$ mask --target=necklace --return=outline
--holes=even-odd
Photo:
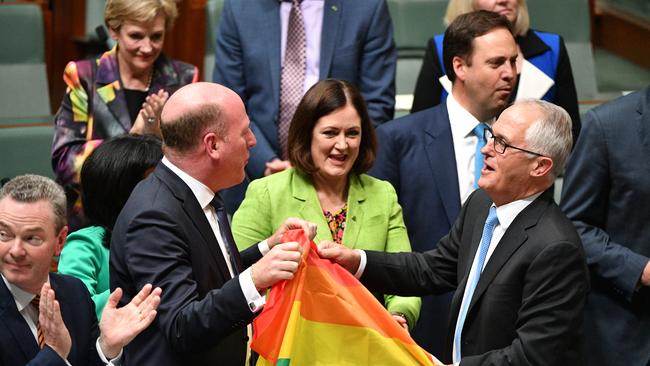
[[[153,66],[149,74],[148,79],[145,90],[143,91],[149,91],[149,90],[151,86],[153,75],[153,71],[154,73]]]

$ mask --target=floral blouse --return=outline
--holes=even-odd
[[[328,223],[329,228],[332,235],[333,240],[338,244],[342,244],[346,220],[347,212],[347,204],[340,209],[336,212],[332,213],[328,211],[323,211],[323,212]]]

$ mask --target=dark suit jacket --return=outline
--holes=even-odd
[[[157,317],[154,323],[125,348],[125,362],[130,365],[242,365],[245,359],[247,338],[245,326],[253,317],[240,286],[238,277],[231,278],[223,255],[203,211],[189,187],[161,162],[152,174],[136,187],[122,211],[115,226],[111,240],[110,275],[111,289],[121,286],[124,291],[123,304],[129,302],[142,286],[148,283],[161,287],[163,291]],[[246,267],[261,257],[259,250],[254,246],[242,253],[241,260]]]
[[[63,320],[70,334],[72,341],[72,347],[67,360],[73,365],[102,365],[95,346],[99,333],[97,319],[94,310],[94,305],[85,287],[81,281],[73,277],[50,273],[50,283],[59,302]],[[32,332],[17,308],[15,302],[4,281],[0,280],[0,365],[8,366],[27,365],[57,365],[66,366],[65,361],[52,349],[48,346],[40,350]]]
[[[521,212],[506,231],[485,267],[470,303],[462,334],[462,365],[578,365],[582,363],[581,332],[583,310],[588,288],[587,268],[580,240],[572,224],[552,201],[552,195],[546,191]],[[456,289],[453,299],[448,339],[442,361],[450,363],[454,329],[471,266],[478,247],[491,201],[484,191],[477,190],[469,197],[449,234],[440,241],[436,249],[423,253],[393,253],[367,252],[367,266],[361,280],[372,290],[391,292],[402,295],[422,295]]]
[[[220,22],[213,80],[236,91],[245,103],[253,131],[257,139],[257,146],[251,149],[251,157],[247,169],[248,175],[253,179],[263,176],[266,162],[277,156],[280,150],[277,135],[281,65],[280,45],[281,41],[280,2],[276,0],[226,0]],[[367,103],[371,119],[378,124],[393,119],[395,91],[394,83],[397,57],[393,36],[391,20],[385,0],[325,0],[321,41],[319,79],[335,78],[347,80],[358,86]]]
[[[586,308],[585,334],[586,346],[590,351],[587,358],[590,365],[646,365],[650,363],[650,287],[636,288],[642,272],[650,257],[650,162],[650,88],[640,91],[589,111],[584,120],[583,129],[567,167],[564,181],[561,207],[577,228],[584,246],[592,278],[592,288]]]
[[[456,165],[452,135],[446,103],[442,103],[438,106],[397,119],[380,126],[377,131],[379,149],[377,159],[369,174],[388,181],[394,186],[398,196],[413,252],[425,252],[435,248],[437,242],[448,233],[461,208]],[[423,298],[423,304],[419,321],[412,333],[415,340],[426,349],[436,355],[442,352],[444,339],[447,332],[445,326],[448,318],[451,295],[441,296],[427,296]]]

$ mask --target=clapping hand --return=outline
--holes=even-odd
[[[109,359],[117,357],[122,348],[125,346],[152,323],[156,316],[162,290],[158,288],[153,289],[152,285],[146,284],[142,289],[132,300],[130,303],[118,309],[117,305],[122,296],[122,291],[119,287],[111,294],[103,311],[100,326],[101,335],[100,338],[100,346],[105,356]]]

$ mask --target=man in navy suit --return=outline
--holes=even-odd
[[[568,113],[561,108],[545,101],[525,100],[517,102],[502,113],[491,129],[484,132],[487,143],[481,151],[485,156],[478,189],[469,196],[449,233],[437,243],[436,248],[422,253],[385,253],[355,250],[327,243],[319,245],[319,255],[332,259],[360,277],[361,282],[371,290],[408,296],[417,296],[454,290],[447,338],[440,360],[462,366],[481,365],[543,365],[547,366],[580,365],[583,359],[582,336],[583,312],[589,287],[587,267],[584,252],[575,228],[554,202],[548,189],[562,170],[572,145],[571,122]]]
[[[0,190],[0,269],[3,277],[0,283],[0,365],[100,365],[111,361],[119,362],[122,347],[151,323],[156,315],[156,308],[160,300],[160,289],[152,290],[150,285],[146,286],[130,304],[120,309],[115,309],[122,290],[117,290],[110,296],[102,318],[100,338],[93,303],[83,283],[74,277],[49,273],[53,257],[62,251],[68,229],[66,225],[66,199],[62,188],[48,178],[32,175],[15,177]]]
[[[384,124],[377,129],[379,151],[377,160],[369,173],[378,178],[388,180],[396,189],[413,251],[422,252],[435,248],[437,241],[447,234],[458,215],[462,204],[475,188],[482,163],[482,156],[479,151],[482,134],[476,137],[475,130],[490,125],[498,114],[505,108],[516,80],[515,62],[517,55],[517,47],[507,21],[502,17],[492,13],[482,11],[463,16],[450,24],[445,34],[444,49],[444,62],[453,85],[452,91],[445,103]],[[415,340],[426,349],[436,354],[441,354],[451,295],[424,296],[420,319],[412,334]]]
[[[278,138],[278,124],[280,108],[281,75],[284,64],[288,24],[292,1],[264,0],[227,0],[224,5],[217,38],[215,65],[213,80],[234,90],[243,100],[251,120],[251,127],[257,140],[257,145],[251,149],[251,158],[246,170],[248,177],[254,179],[285,169],[289,162],[281,155],[281,144]],[[393,36],[391,20],[385,0],[302,0],[300,4],[306,36],[306,72],[301,95],[318,80],[330,78],[344,79],[356,85],[368,104],[369,114],[376,126],[393,118],[395,98],[395,75],[397,56]],[[230,209],[233,213],[243,198],[246,186],[239,186],[227,192],[226,198],[231,204]]]
[[[256,143],[242,101],[232,90],[213,83],[194,83],[179,89],[165,104],[161,117],[161,128],[164,144],[164,157],[152,174],[137,185],[119,216],[112,234],[110,265],[111,288],[122,286],[126,301],[136,294],[135,289],[147,282],[163,288],[157,320],[125,349],[125,362],[135,365],[243,365],[246,357],[246,326],[264,304],[263,295],[268,287],[281,280],[292,278],[300,258],[298,243],[278,243],[285,229],[301,228],[313,238],[316,226],[291,218],[271,237],[239,254],[233,239],[220,196],[216,192],[242,181],[250,148]]]
[[[585,346],[589,351],[586,358],[588,365],[650,365],[650,208],[650,87],[591,110],[586,114],[581,132],[565,173],[561,207],[577,228],[587,255],[592,281],[592,290],[589,295],[585,313]]]

